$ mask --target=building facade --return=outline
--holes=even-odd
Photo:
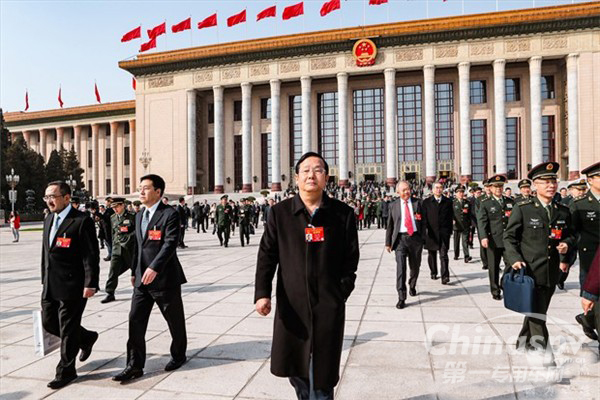
[[[12,134],[23,134],[31,147],[47,154],[50,148],[73,140],[80,155],[95,196],[130,192],[136,176],[148,172],[160,173],[174,193],[243,192],[286,188],[292,180],[294,163],[304,151],[320,151],[331,165],[331,179],[345,186],[351,181],[374,180],[392,184],[401,178],[434,179],[442,177],[479,181],[495,173],[506,174],[510,180],[522,179],[531,166],[550,159],[561,163],[561,179],[576,179],[580,170],[600,158],[600,2],[589,3],[368,26],[270,38],[143,55],[118,64],[137,78],[136,102],[113,103],[66,115],[64,110],[53,110],[60,123],[29,113],[8,113],[5,118]],[[104,112],[104,117],[88,117],[85,113]],[[117,161],[106,166],[107,156]],[[369,49],[359,52],[366,41]]]

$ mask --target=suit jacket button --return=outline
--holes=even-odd
[[[587,249],[585,248],[583,248],[583,251],[587,251]]]

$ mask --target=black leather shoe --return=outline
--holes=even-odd
[[[93,339],[89,341],[86,345],[81,348],[81,352],[79,358],[79,362],[83,362],[87,360],[91,354],[93,346],[97,340],[98,338],[98,333],[96,332],[92,332],[93,336]]]
[[[107,294],[105,298],[101,300],[101,303],[104,304],[117,300],[116,299],[114,295],[109,293],[110,294]]]
[[[464,261],[466,263],[470,262],[472,259],[472,257],[468,256],[470,257],[466,257]]]
[[[111,261],[111,257],[110,256],[108,256],[102,259],[105,261]]]
[[[452,259],[457,260],[459,259],[459,257],[455,257]]]
[[[412,296],[416,296],[417,294],[417,292],[415,288],[410,288],[409,290],[409,294]]]
[[[112,378],[113,381],[124,382],[125,382],[141,377],[143,374],[143,369],[129,366],[127,366],[122,372],[116,375]]]
[[[58,378],[53,380],[47,384],[47,388],[48,387],[52,389],[58,389],[62,388],[66,386],[78,377],[75,375],[70,377],[59,379]]]
[[[397,304],[396,303],[396,308],[399,309],[404,309],[406,305],[405,306],[405,301],[403,300],[399,300]]]
[[[561,290],[564,290],[564,283],[557,283],[557,287]]]
[[[594,340],[598,340],[598,337],[594,329],[588,327],[584,325],[583,314],[580,314],[575,316],[576,321],[582,326],[582,329],[584,333],[589,339]]]
[[[491,297],[493,297],[493,299],[499,301],[503,299],[502,295],[500,294],[495,294]]]
[[[167,372],[175,370],[179,368],[184,364],[186,363],[187,359],[188,358],[184,358],[184,359],[180,361],[176,361],[171,359],[165,367],[165,371],[167,371]]]
[[[442,284],[445,285],[446,285],[450,282],[449,278],[443,278],[442,280]]]
[[[483,266],[482,269],[483,270],[488,270],[488,267],[487,266]]]
[[[435,274],[431,274],[431,278],[432,280],[436,280],[440,278]]]

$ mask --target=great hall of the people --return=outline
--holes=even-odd
[[[47,158],[53,149],[74,147],[79,156],[87,189],[95,196],[134,193],[139,177],[150,172],[164,176],[170,193],[214,193],[287,188],[293,178],[293,163],[307,150],[319,151],[330,164],[330,177],[341,185],[366,180],[394,182],[399,179],[452,177],[456,179],[479,181],[493,174],[506,174],[510,181],[525,177],[531,166],[550,159],[561,163],[560,180],[575,179],[583,168],[600,159],[600,1],[579,4],[365,26],[267,38],[147,54],[118,64],[137,78],[136,100],[45,111],[5,113],[5,119],[12,135],[22,135],[29,146]]]

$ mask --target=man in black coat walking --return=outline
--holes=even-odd
[[[184,197],[179,197],[179,203],[177,207],[177,212],[179,216],[180,222],[180,235],[178,247],[183,248],[187,247],[184,242],[184,237],[188,219],[188,214],[186,210],[185,201]]]
[[[333,390],[339,379],[339,368],[343,342],[345,318],[345,302],[354,288],[359,257],[358,238],[353,210],[342,202],[328,197],[323,191],[328,180],[328,165],[318,153],[305,153],[296,164],[296,181],[300,193],[272,207],[260,245],[257,262],[255,294],[255,306],[258,313],[265,316],[271,312],[272,280],[277,272],[277,310],[275,314],[273,341],[271,357],[271,371],[275,376],[288,377],[299,399],[333,399]]]
[[[99,249],[93,220],[85,213],[78,211],[69,204],[71,189],[64,181],[49,182],[44,198],[51,213],[44,221],[41,266],[41,273],[43,288],[41,304],[42,308],[42,321],[45,331],[61,338],[61,359],[56,368],[56,378],[46,385],[54,390],[64,387],[77,377],[75,366],[77,354],[81,348],[80,361],[85,361],[90,355],[98,334],[87,330],[81,326],[82,315],[88,299],[94,295],[99,287]]]
[[[425,199],[422,204],[425,235],[425,247],[428,251],[428,261],[432,279],[438,279],[437,254],[439,250],[441,279],[444,285],[449,283],[448,255],[448,251],[453,224],[453,219],[452,200],[442,195],[443,187],[441,183],[435,182],[432,189],[433,195]]]
[[[125,382],[142,376],[146,357],[145,336],[149,319],[154,303],[157,304],[168,325],[172,340],[170,348],[171,359],[165,367],[165,371],[172,371],[182,366],[186,360],[187,337],[181,291],[181,285],[187,282],[176,252],[181,230],[181,221],[177,211],[160,201],[165,189],[165,182],[160,176],[151,174],[140,178],[140,199],[146,208],[137,214],[135,223],[137,244],[132,271],[131,282],[134,287],[129,318],[129,329],[127,347],[127,367],[112,379],[116,381]]]

